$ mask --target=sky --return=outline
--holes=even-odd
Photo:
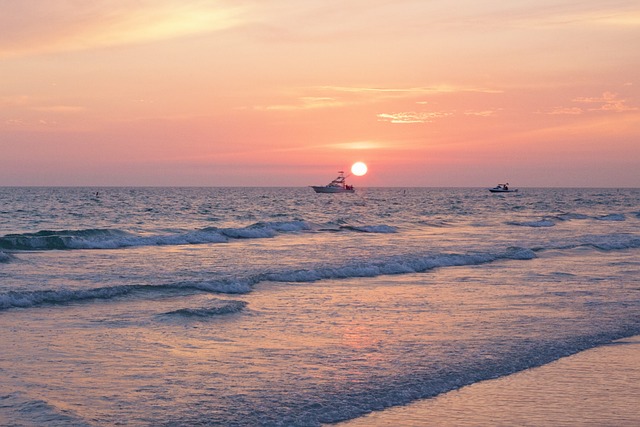
[[[499,0],[0,0],[0,186],[29,185],[96,186],[300,186],[325,184],[358,160],[369,166],[367,175],[350,179],[355,186],[484,187],[507,181],[516,187],[640,187],[640,3],[636,0]]]

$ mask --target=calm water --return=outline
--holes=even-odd
[[[207,425],[232,426],[313,426],[340,421],[548,363],[566,355],[640,333],[640,189],[522,189],[516,194],[491,194],[485,189],[360,189],[356,194],[322,195],[305,188],[0,188],[0,425],[143,426]]]

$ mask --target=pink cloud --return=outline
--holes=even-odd
[[[587,110],[589,111],[610,111],[615,112],[634,111],[638,110],[638,107],[628,106],[626,99],[619,99],[618,94],[607,91],[603,93],[601,97],[581,97],[573,99],[573,102],[588,104],[601,104]]]

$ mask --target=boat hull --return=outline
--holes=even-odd
[[[492,188],[488,190],[493,193],[507,193],[518,192],[518,189],[510,190],[498,189]]]
[[[353,193],[356,191],[353,189],[347,189],[339,187],[316,186],[311,186],[316,193]]]

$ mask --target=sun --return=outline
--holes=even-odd
[[[366,164],[362,162],[356,162],[351,166],[351,170],[352,174],[358,176],[362,176],[366,174],[368,169]]]

